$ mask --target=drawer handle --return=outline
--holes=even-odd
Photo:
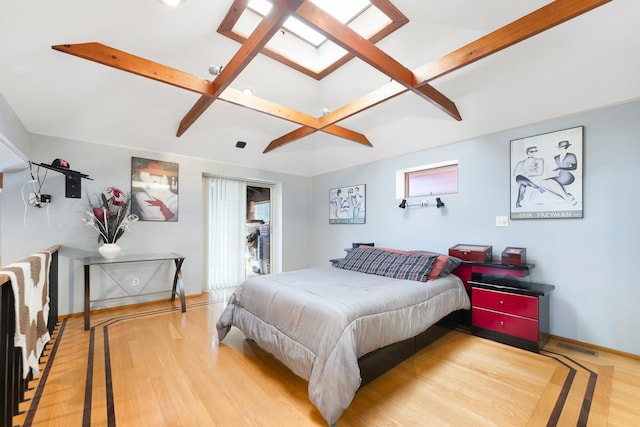
[[[500,321],[500,326],[504,326],[504,321]]]
[[[499,301],[500,305],[504,305],[504,301],[502,300]]]

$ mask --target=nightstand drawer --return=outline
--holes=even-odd
[[[528,317],[532,319],[538,319],[538,297],[508,293],[493,290],[481,289],[473,287],[472,290],[472,306],[478,307],[520,316]]]
[[[472,326],[482,328],[498,332],[536,342],[539,340],[539,324],[537,320],[512,315],[476,307],[472,307]]]

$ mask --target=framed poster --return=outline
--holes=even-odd
[[[132,157],[131,170],[131,197],[132,201],[131,208],[132,213],[138,216],[140,221],[155,221],[178,222],[178,181],[179,175],[178,163],[174,163],[141,158]]]
[[[366,219],[366,214],[365,209],[366,205],[365,201],[366,197],[366,185],[362,184],[352,186],[330,189],[329,194],[329,224],[364,224]]]
[[[510,211],[512,220],[528,219],[583,218],[583,140],[584,126],[563,130],[524,138],[511,141],[511,182]]]

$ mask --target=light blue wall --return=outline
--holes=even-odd
[[[68,161],[73,169],[89,175],[94,181],[82,179],[82,199],[65,198],[64,175],[51,171],[40,170],[40,179],[45,181],[41,192],[52,195],[52,203],[46,208],[25,207],[21,195],[29,193],[31,177],[28,170],[5,174],[2,196],[2,229],[1,238],[3,263],[7,264],[57,244],[63,245],[60,262],[60,314],[81,312],[83,308],[83,265],[77,258],[97,255],[97,235],[81,221],[81,214],[86,208],[86,191],[93,193],[100,192],[110,185],[128,191],[131,185],[131,156],[179,163],[179,220],[175,223],[153,222],[137,222],[118,242],[124,253],[177,252],[187,257],[182,269],[188,294],[200,293],[204,286],[204,246],[206,242],[204,221],[203,175],[214,175],[278,183],[281,188],[282,228],[282,270],[292,270],[306,267],[309,263],[308,219],[311,206],[310,200],[311,178],[276,173],[201,160],[155,153],[135,151],[122,148],[36,135],[32,135],[33,145],[33,162],[48,163],[58,157]],[[107,278],[99,270],[92,274],[92,290],[103,296],[114,295]]]
[[[636,330],[640,322],[640,287],[635,281],[636,250],[640,236],[640,196],[638,170],[640,155],[640,101],[627,104],[582,114],[380,161],[314,177],[313,181],[312,258],[314,265],[326,265],[329,258],[344,256],[343,249],[358,241],[373,241],[378,246],[406,249],[428,249],[446,253],[450,247],[458,243],[493,245],[494,258],[507,246],[527,247],[527,260],[536,264],[532,277],[534,281],[556,285],[551,298],[551,334],[640,355],[640,339]],[[509,215],[510,197],[510,140],[574,127],[585,126],[584,155],[584,219],[511,220],[507,228],[496,228],[495,216]],[[443,161],[459,159],[459,194],[442,196],[447,208],[399,209],[395,193],[395,172],[400,169]],[[328,225],[328,189],[366,183],[366,225]],[[420,136],[399,134],[397,143]]]

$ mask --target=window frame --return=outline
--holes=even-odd
[[[399,199],[408,199],[407,200],[419,198],[430,197],[452,194],[456,194],[459,190],[459,163],[457,159],[456,160],[452,160],[407,168],[396,171],[396,198]],[[428,172],[451,167],[455,165],[456,179],[455,191],[439,191],[431,192],[428,194],[422,194],[409,196],[408,179],[411,174],[418,172]]]

